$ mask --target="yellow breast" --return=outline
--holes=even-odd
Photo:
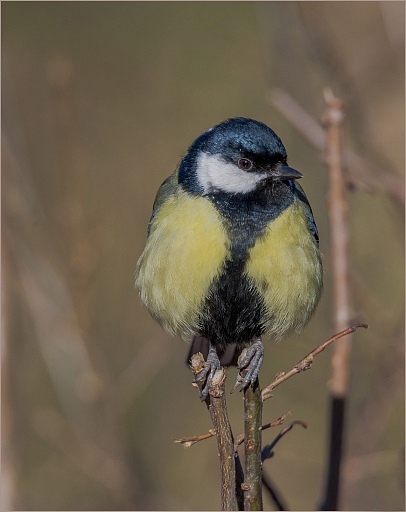
[[[211,282],[221,271],[223,264],[229,253],[229,241],[221,222],[220,215],[210,201],[201,197],[192,196],[180,190],[169,198],[154,217],[145,249],[138,262],[136,273],[136,284],[140,292],[141,299],[151,313],[168,332],[186,337],[191,333],[191,328],[197,321],[198,314]]]
[[[246,266],[246,275],[257,288],[264,299],[267,311],[267,316],[265,320],[266,332],[276,338],[280,338],[294,330],[300,331],[309,320],[319,300],[322,287],[322,270],[320,253],[309,232],[305,215],[297,199],[294,204],[273,221],[269,225],[264,235],[258,239],[249,252],[249,256]]]

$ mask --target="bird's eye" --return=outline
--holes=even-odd
[[[239,168],[245,170],[249,170],[253,167],[253,163],[251,160],[244,158],[240,158],[239,160],[238,158],[237,164]]]

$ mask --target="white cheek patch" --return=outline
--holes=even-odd
[[[202,152],[197,161],[197,178],[199,183],[203,189],[205,194],[207,194],[214,190],[219,190],[230,193],[247,193],[255,189],[258,183],[267,177],[258,173],[245,171],[238,168],[235,164],[226,162],[218,155],[212,155]]]

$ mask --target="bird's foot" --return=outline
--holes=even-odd
[[[200,372],[196,374],[194,382],[200,385],[201,392],[200,396],[200,400],[203,401],[207,398],[209,391],[210,385],[215,374],[221,368],[221,364],[218,356],[216,350],[215,346],[210,343],[208,356],[203,368]]]
[[[261,338],[258,338],[249,348],[244,350],[241,354],[238,365],[239,371],[236,383],[232,391],[232,392],[240,386],[240,392],[250,385],[254,386],[261,368],[264,356],[264,349]]]

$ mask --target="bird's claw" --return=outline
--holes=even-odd
[[[202,370],[198,373],[197,373],[193,382],[199,384],[201,389],[200,400],[203,401],[207,398],[209,391],[210,385],[214,376],[217,371],[221,369],[221,364],[216,351],[214,347],[211,346],[208,353],[207,360]]]
[[[249,385],[254,386],[261,368],[264,356],[264,348],[261,340],[259,337],[246,351],[241,354],[241,358],[238,365],[239,371],[235,385],[232,390],[232,392],[239,387],[241,391],[247,388]]]

